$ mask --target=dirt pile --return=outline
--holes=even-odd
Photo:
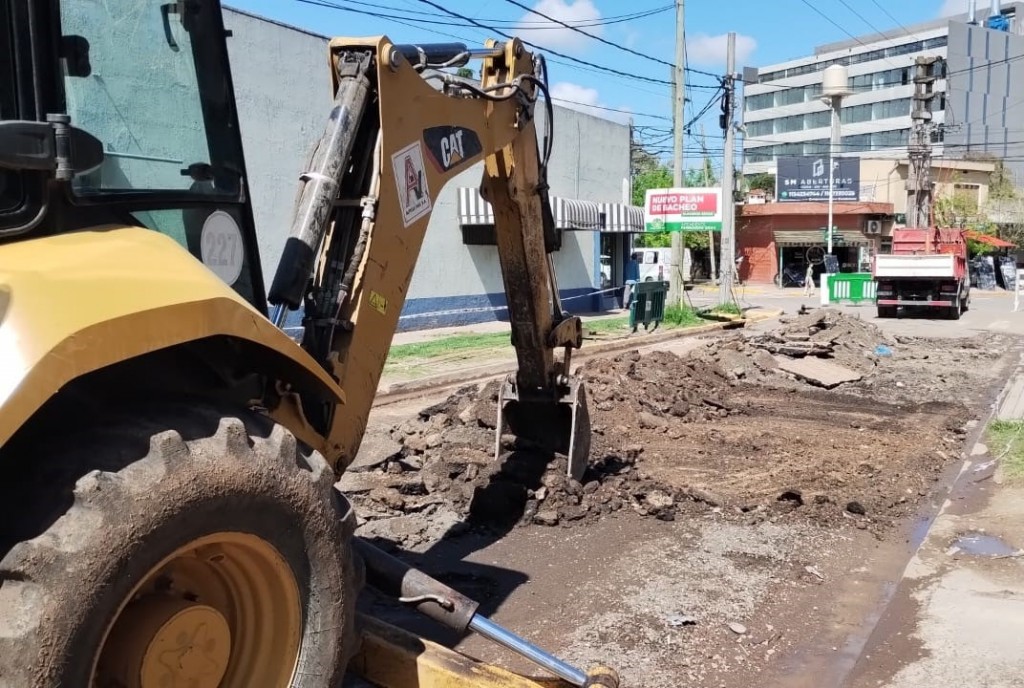
[[[719,366],[705,361],[683,358],[667,352],[655,352],[642,356],[635,350],[616,357],[592,360],[580,367],[578,373],[586,385],[591,406],[599,416],[603,413],[613,413],[625,433],[633,426],[649,430],[668,427],[670,418],[682,423],[710,420],[744,412],[741,407],[728,401],[735,384]]]
[[[834,309],[819,309],[781,322],[781,327],[767,333],[751,336],[740,334],[708,343],[704,350],[694,354],[697,359],[719,365],[732,379],[742,379],[749,382],[770,385],[794,381],[794,377],[780,370],[777,357],[792,359],[820,358],[865,375],[873,371],[882,357],[889,355],[896,340],[872,324]]]
[[[709,501],[700,490],[689,492],[664,486],[636,469],[644,445],[627,441],[638,430],[681,436],[676,426],[742,415],[745,404],[729,401],[734,384],[716,367],[664,353],[643,357],[634,351],[615,358],[591,361],[579,371],[586,384],[594,427],[593,460],[582,483],[568,478],[565,457],[550,455],[510,435],[502,436],[502,460],[494,460],[498,383],[460,389],[442,402],[420,411],[416,418],[387,429],[385,438],[367,438],[377,452],[376,460],[364,459],[342,477],[338,487],[350,497],[362,521],[376,521],[412,515],[429,518],[451,512],[473,524],[506,528],[522,522],[552,526],[590,520],[627,508],[644,515],[672,521],[684,501]],[[421,532],[408,533],[414,540]]]
[[[362,520],[405,524],[397,539],[427,538],[423,531],[467,522],[506,530],[518,524],[575,525],[623,510],[665,520],[713,511],[743,524],[797,518],[832,526],[851,525],[879,530],[916,509],[960,453],[966,415],[963,389],[972,385],[982,391],[990,359],[999,356],[999,344],[894,340],[871,324],[833,310],[823,309],[796,317],[766,335],[724,337],[683,358],[663,351],[642,355],[635,351],[587,362],[579,372],[587,387],[592,423],[591,464],[581,483],[567,478],[564,461],[511,436],[501,437],[501,460],[494,460],[498,383],[466,387],[409,420],[367,438],[375,453],[344,476],[339,487],[351,497]],[[780,359],[820,357],[864,373],[862,382],[824,391],[778,369]]]

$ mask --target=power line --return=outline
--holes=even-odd
[[[618,44],[591,33],[534,9],[516,0],[504,0],[508,3],[551,21],[582,35],[625,52],[669,67],[676,67],[673,63],[646,54]],[[703,71],[684,67],[685,71],[696,74],[718,78],[718,75]]]
[[[585,28],[599,27],[637,20],[663,13],[673,8],[672,3],[662,6],[640,11],[591,20],[586,20],[573,23],[574,26]],[[516,22],[505,19],[484,19],[477,17],[478,21],[499,25],[509,25],[508,28],[524,27],[532,30],[541,29],[553,29],[548,22],[534,21],[520,21]],[[427,17],[437,17],[436,13],[411,9],[405,9],[399,10],[392,5],[387,5],[359,0],[344,0],[349,4],[391,11],[401,11],[411,15],[415,15]],[[462,26],[462,23],[450,22],[442,22],[447,25]]]
[[[522,43],[535,49],[543,51],[585,66],[632,79],[637,79],[651,83],[671,85],[670,81],[626,72],[584,60],[520,39]],[[432,0],[416,0],[422,4],[426,5],[485,30],[492,31],[510,40],[515,37],[500,30],[477,21],[472,18],[449,9]]]
[[[397,17],[343,6],[327,0],[293,0],[296,2],[359,15],[383,19],[405,26],[430,33],[454,39],[468,44],[479,41],[475,39],[470,39],[452,33],[421,25],[418,20],[412,18],[413,23]],[[661,97],[666,97],[664,93],[660,93],[641,88],[635,82],[637,77],[630,75],[623,77],[612,75],[616,78],[621,78],[628,83],[633,90]],[[607,73],[601,70],[573,64],[557,59],[549,59],[549,62],[569,66],[581,70],[599,74]],[[695,85],[695,87],[705,89],[714,89],[718,86],[706,85]],[[474,27],[465,27],[465,23],[457,24],[466,28]]]
[[[913,36],[912,32],[897,19],[877,0],[871,0],[875,6],[877,6],[887,17],[898,25],[908,36]]]
[[[831,24],[840,30],[863,47],[867,48],[869,46],[861,41],[859,38],[851,33],[844,27],[808,0],[802,0],[800,1]],[[887,62],[894,67],[897,66],[883,58]]]
[[[687,122],[683,126],[683,130],[684,134],[689,134],[690,127],[702,118],[713,107],[715,103],[719,101],[718,94],[725,89],[720,88],[719,91],[712,95],[711,97],[702,109]]]
[[[843,5],[846,9],[856,16],[870,28],[885,39],[889,39],[885,32],[879,29],[856,10],[845,0],[838,0],[839,3]]]
[[[589,108],[614,112],[649,118],[671,121],[670,117],[648,113],[636,112],[631,110],[591,104],[566,99],[552,96],[551,101],[558,102],[569,103]]]

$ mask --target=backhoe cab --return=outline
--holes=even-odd
[[[472,51],[459,44],[399,46],[384,37],[333,40],[327,57],[336,100],[303,174],[289,239],[268,294],[264,289],[221,15],[218,0],[0,0],[0,217],[0,687],[117,686],[143,688],[171,685],[315,688],[340,685],[347,670],[380,687],[618,685],[613,671],[576,669],[478,614],[477,603],[354,537],[355,515],[333,484],[356,455],[436,197],[451,177],[483,159],[482,195],[494,206],[497,241],[519,369],[503,386],[496,447],[504,428],[569,457],[572,476],[581,476],[589,449],[589,422],[583,386],[570,375],[571,351],[582,343],[582,323],[562,311],[550,255],[562,240],[551,218],[546,177],[552,122],[543,62],[514,39]],[[530,679],[491,667],[357,614],[354,603],[365,571],[366,582],[457,631],[481,634],[531,659],[558,679]],[[482,82],[468,83],[442,70],[482,59]],[[533,112],[542,94],[549,109],[543,147],[538,146]],[[299,345],[278,327],[300,308],[303,332]]]

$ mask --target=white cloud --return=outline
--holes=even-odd
[[[712,35],[704,34],[695,34],[687,37],[686,44],[687,58],[690,63],[706,66],[718,66],[726,64],[727,52],[727,34]],[[736,66],[738,70],[749,63],[749,59],[757,47],[756,39],[739,33],[736,37]]]
[[[529,42],[558,50],[585,48],[587,44],[596,42],[579,32],[562,26],[557,22],[551,22],[538,14],[527,13],[520,19],[520,23],[514,34]],[[575,25],[581,22],[590,22],[601,19],[601,13],[591,0],[540,0],[532,7],[537,12],[570,25]],[[601,35],[602,28],[598,26],[579,27],[590,34]]]
[[[553,102],[559,106],[575,110],[603,118],[623,123],[629,122],[630,113],[602,109],[605,105],[601,100],[597,90],[569,82],[557,82],[550,89]]]

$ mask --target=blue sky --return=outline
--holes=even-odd
[[[630,77],[604,73],[547,52],[551,82],[557,103],[586,110],[588,106],[625,110],[630,114],[592,108],[591,112],[612,118],[629,119],[646,129],[649,140],[659,140],[659,132],[671,124],[671,86],[656,81],[669,81],[674,56],[674,13],[669,0],[437,0],[437,5],[574,59],[624,72]],[[965,0],[691,0],[686,3],[686,19],[688,67],[714,74],[724,73],[726,31],[737,32],[737,67],[767,65],[806,55],[818,44],[847,39],[879,30],[898,35],[905,26],[966,8]],[[225,4],[324,34],[355,36],[385,34],[399,42],[433,42],[460,39],[475,45],[496,34],[450,16],[421,0],[225,0]],[[717,80],[711,76],[689,73],[688,117],[708,103]],[[570,24],[586,26],[583,30],[646,56],[632,54],[551,23],[516,6],[517,2]],[[703,120],[711,147],[721,149],[716,106]],[[623,16],[670,8],[646,17],[616,21]],[[988,0],[977,0],[982,8]]]

